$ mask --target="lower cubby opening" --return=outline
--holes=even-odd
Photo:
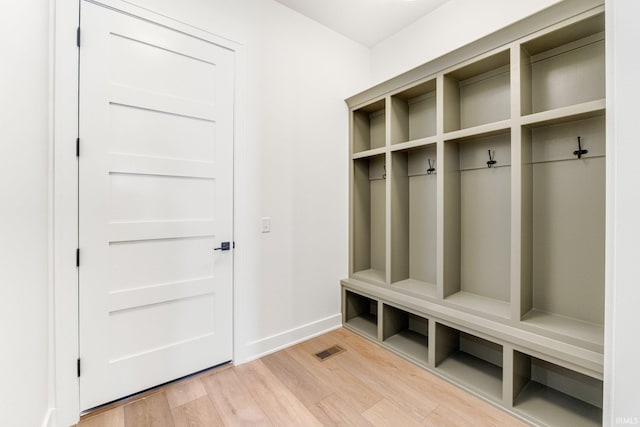
[[[602,422],[603,385],[601,380],[580,373],[514,350],[514,409],[529,418],[545,425],[572,426],[600,426]]]
[[[435,352],[435,365],[437,370],[459,383],[493,400],[501,401],[502,397],[503,383],[503,349],[501,345],[492,342],[441,324],[436,323]]]
[[[345,290],[345,323],[353,329],[373,339],[377,339],[378,305],[377,301],[350,291]]]
[[[428,319],[416,315],[386,304],[383,307],[383,340],[386,345],[408,358],[422,365],[427,365],[428,359]]]

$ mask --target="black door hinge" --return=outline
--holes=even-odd
[[[76,253],[76,267],[79,267],[80,265],[80,250],[81,249],[77,248]]]
[[[81,33],[80,27],[78,27],[77,30],[76,39],[78,49],[80,47]]]
[[[80,140],[79,136],[76,140],[76,156],[79,157],[80,153]]]
[[[81,375],[81,361],[79,357],[77,360],[77,377],[79,378]]]

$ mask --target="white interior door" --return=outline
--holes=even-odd
[[[224,241],[232,241],[233,192],[232,188],[234,52],[178,31],[85,1],[81,5],[82,45],[80,51],[80,164],[79,189],[80,304],[81,410],[85,410],[232,359],[232,251],[213,251]]]

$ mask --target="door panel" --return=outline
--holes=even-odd
[[[81,267],[79,271],[80,297],[81,407],[82,411],[232,359],[232,251],[213,251],[223,241],[232,241],[233,87],[234,80],[233,53],[224,48],[153,23],[87,2],[82,2],[82,41],[80,65],[80,126],[81,148],[79,186]]]
[[[111,152],[134,155],[208,162],[215,162],[216,122],[201,120],[183,116],[168,114],[164,112],[148,110],[120,105],[110,105],[110,114],[112,138],[109,142]],[[149,135],[148,129],[155,129],[155,135]],[[175,145],[176,139],[182,142]]]

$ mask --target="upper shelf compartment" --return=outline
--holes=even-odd
[[[510,119],[510,50],[505,50],[448,73],[444,77],[444,132],[450,132],[504,120]]]
[[[605,38],[604,33],[605,25],[604,14],[600,13],[525,42],[521,46],[521,110],[523,115],[542,112],[585,103],[605,98]]]
[[[353,111],[353,152],[356,153],[384,147],[386,135],[385,116],[385,98],[370,104]]]
[[[391,101],[391,140],[392,144],[396,144],[420,139],[430,137],[436,135],[436,80],[430,80],[392,96]]]

